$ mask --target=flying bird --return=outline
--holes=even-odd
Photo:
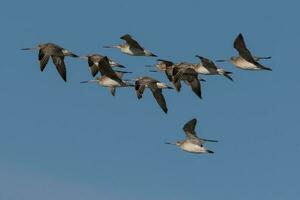
[[[177,91],[179,92],[181,88],[181,82],[179,81],[183,81],[190,86],[192,90],[198,97],[202,99],[201,87],[200,80],[202,81],[206,81],[198,78],[198,74],[194,68],[192,64],[183,62],[173,66],[172,77],[173,75],[172,81]]]
[[[141,99],[144,92],[145,88],[149,88],[157,102],[163,111],[167,114],[168,110],[165,99],[162,93],[162,89],[173,89],[172,87],[153,78],[145,76],[141,77],[139,77],[135,82],[135,88],[138,100],[139,99]]]
[[[65,56],[75,57],[79,57],[68,50],[63,48],[56,44],[52,43],[47,43],[43,44],[40,44],[33,48],[24,48],[20,50],[39,50],[38,59],[40,63],[40,68],[42,72],[45,68],[48,62],[50,57],[51,57],[53,62],[56,67],[57,70],[64,81],[66,82],[66,69],[64,61]]]
[[[236,38],[233,45],[236,50],[238,51],[239,55],[240,56],[234,56],[229,59],[230,62],[237,67],[241,69],[248,70],[266,70],[271,71],[273,70],[269,68],[264,66],[258,62],[261,59],[269,59],[272,57],[256,57],[252,55],[248,48],[247,48],[242,34],[240,33]],[[217,62],[223,62],[228,60],[217,60]]]
[[[148,56],[157,57],[157,56],[148,50],[145,49],[135,40],[128,34],[126,34],[119,38],[126,41],[126,43],[118,45],[108,46],[104,46],[104,48],[116,48],[120,49],[123,53],[133,56]]]
[[[232,74],[232,72],[226,71],[223,69],[222,69],[215,65],[213,61],[211,60],[198,55],[195,56],[197,57],[201,60],[202,64],[195,64],[194,67],[195,71],[201,74],[208,75],[222,75],[229,79],[229,80],[233,81],[233,80],[229,74]]]
[[[116,90],[118,87],[134,87],[134,84],[131,83],[127,81],[124,81],[126,85],[126,86],[123,85],[123,86],[118,82],[110,78],[105,75],[101,76],[100,76],[95,79],[86,81],[82,81],[81,83],[88,83],[95,82],[104,87],[108,87],[112,95],[115,96]],[[120,71],[116,71],[115,74],[121,79],[125,73],[132,73],[130,72]]]
[[[82,56],[78,57],[84,59],[88,61],[88,63],[92,76],[95,77],[99,71],[99,63],[101,59],[106,57],[100,54],[89,54],[91,55]],[[125,68],[124,66],[116,62],[109,58],[108,58],[110,66],[112,67],[116,67]]]
[[[181,141],[176,141],[175,143],[169,142],[164,143],[166,144],[170,144],[175,145],[182,149],[183,150],[191,153],[195,153],[199,154],[204,153],[215,153],[212,151],[207,149],[202,145],[206,142],[219,142],[216,140],[211,140],[200,138],[198,137],[196,131],[195,133],[195,128],[197,121],[195,118],[186,123],[183,128],[183,132],[184,131],[186,136],[185,140]]]
[[[127,86],[127,85],[118,75],[112,68],[109,63],[109,60],[107,56],[105,56],[100,60],[98,64],[99,68],[99,69],[101,76],[105,76],[115,81],[123,87]]]

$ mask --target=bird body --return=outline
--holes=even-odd
[[[102,76],[98,77],[95,79],[87,81],[82,81],[81,83],[97,82],[100,86],[107,87],[110,89],[112,95],[115,96],[116,88],[121,87],[133,87],[135,86],[128,81],[123,81],[124,84],[121,85],[119,82],[105,75]],[[124,73],[131,73],[129,72],[115,72],[117,76],[121,79],[123,77]]]
[[[99,63],[104,56],[100,54],[91,54],[84,56],[82,56],[78,57],[84,59],[88,61],[88,63],[92,76],[95,77],[100,70],[99,69]],[[109,65],[112,67],[116,67],[125,68],[124,66],[116,62],[109,58],[108,59]]]
[[[266,70],[271,71],[273,70],[269,68],[264,66],[258,62],[261,59],[269,59],[272,57],[256,57],[252,55],[250,51],[247,47],[242,34],[240,33],[236,38],[234,41],[233,46],[238,52],[239,54],[239,56],[231,57],[229,60],[230,62],[238,68],[246,70]],[[217,62],[222,62],[226,61],[226,59],[224,60],[217,60]]]
[[[178,141],[174,143],[168,142],[165,143],[168,144],[172,144],[177,146],[183,150],[192,153],[214,153],[214,152],[205,148],[203,144],[206,142],[219,142],[216,140],[209,140],[201,138],[198,137],[196,131],[195,133],[195,128],[197,121],[195,118],[186,123],[183,128],[184,133],[185,131],[186,139],[182,141]]]
[[[78,57],[78,56],[74,54],[70,51],[59,46],[59,45],[52,43],[47,43],[43,44],[40,44],[33,48],[25,48],[21,50],[39,50],[38,58],[40,62],[40,68],[42,72],[45,68],[48,62],[50,57],[52,58],[53,62],[57,69],[57,70],[65,82],[66,80],[66,69],[64,61],[65,56]]]
[[[158,57],[152,53],[148,50],[147,50],[141,46],[140,45],[137,41],[132,38],[129,34],[126,34],[119,38],[126,41],[126,43],[118,45],[106,46],[103,47],[106,48],[116,48],[120,49],[120,51],[128,55],[135,56],[147,56]]]
[[[138,100],[139,99],[141,99],[145,88],[149,88],[151,91],[153,95],[153,96],[163,111],[167,114],[168,110],[165,99],[162,93],[162,89],[173,89],[173,88],[164,83],[161,82],[151,77],[145,76],[144,76],[136,79],[135,84],[135,88]]]

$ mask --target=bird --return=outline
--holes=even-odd
[[[46,43],[42,44],[38,44],[36,47],[30,48],[24,48],[20,50],[39,50],[38,58],[40,63],[40,68],[42,72],[45,68],[48,62],[50,57],[51,57],[53,62],[56,67],[57,70],[62,78],[65,82],[67,81],[66,76],[66,69],[64,61],[65,56],[75,57],[79,57],[79,56],[75,54],[64,48],[63,48],[56,44],[52,43]]]
[[[238,51],[239,55],[240,56],[236,56],[230,57],[229,61],[238,68],[246,70],[265,70],[272,71],[272,69],[264,66],[258,62],[259,60],[264,59],[269,59],[272,57],[257,57],[253,56],[247,47],[245,43],[243,35],[240,33],[236,38],[233,45],[236,50]],[[228,61],[223,59],[224,60],[217,60],[217,62],[221,62]]]
[[[161,59],[156,60],[159,61],[155,64],[155,68],[158,70],[148,70],[151,72],[164,72],[169,81],[172,82],[173,78],[172,73],[173,75],[173,69],[174,63],[172,61]],[[148,67],[153,67],[154,66],[150,66]],[[149,66],[145,66],[147,67]]]
[[[201,86],[200,81],[205,81],[204,79],[200,79],[198,78],[198,74],[195,70],[192,64],[184,62],[182,62],[173,66],[172,75],[173,76],[172,81],[177,91],[179,92],[181,88],[181,82],[179,81],[183,81],[190,86],[193,92],[201,99],[202,99]]]
[[[105,56],[99,61],[98,66],[101,76],[105,76],[115,81],[123,87],[127,86],[127,85],[118,75],[112,68],[109,63],[109,60],[107,56]]]
[[[134,87],[134,84],[133,84],[128,81],[124,81],[126,84],[126,86],[121,86],[120,83],[110,78],[105,75],[101,76],[100,76],[95,79],[86,81],[82,81],[79,83],[88,83],[95,82],[104,87],[108,87],[113,97],[116,93],[116,88],[121,87]],[[116,75],[121,79],[125,73],[130,73],[132,72],[120,71],[115,71]]]
[[[196,132],[195,131],[195,127],[198,119],[194,118],[193,119],[189,121],[184,125],[183,130],[184,131],[186,136],[185,140],[179,141],[174,142],[176,143],[168,142],[164,143],[178,146],[180,148],[185,151],[192,153],[200,154],[203,153],[211,153],[209,154],[215,153],[212,151],[207,149],[202,145],[206,142],[219,142],[216,140],[211,140],[205,139],[198,137]]]
[[[158,56],[154,54],[148,50],[144,49],[137,41],[133,39],[131,35],[127,34],[124,35],[119,38],[126,41],[126,43],[117,45],[109,46],[104,46],[104,48],[117,48],[121,50],[121,52],[122,52],[128,55],[135,56],[147,56],[156,57]]]
[[[195,71],[201,74],[208,75],[222,75],[229,79],[229,80],[233,81],[233,80],[229,74],[232,74],[232,72],[226,71],[223,69],[222,69],[215,65],[213,61],[211,60],[198,55],[195,56],[197,57],[201,60],[202,64],[194,64],[194,67]]]
[[[141,99],[144,92],[145,88],[149,88],[157,102],[163,111],[167,114],[168,110],[165,99],[162,93],[162,89],[173,89],[172,87],[151,77],[145,76],[141,76],[143,77],[140,77],[135,80],[135,88],[138,100],[139,99]]]
[[[84,59],[88,61],[88,63],[92,76],[95,77],[99,71],[99,62],[104,56],[100,54],[90,54],[85,56],[81,56],[78,58]],[[125,68],[124,66],[116,62],[109,58],[108,58],[110,66],[113,67]]]

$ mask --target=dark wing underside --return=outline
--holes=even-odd
[[[106,56],[102,58],[99,62],[99,70],[102,76],[104,76],[104,75],[112,79],[113,80],[117,81],[121,86],[126,86],[126,84],[122,81],[111,67],[109,63],[109,61],[107,57]]]
[[[150,88],[152,92],[154,97],[161,108],[166,114],[168,110],[167,107],[165,99],[162,93],[162,89],[159,89],[157,86],[156,82],[154,82],[149,84],[149,88]]]
[[[50,57],[49,55],[45,55],[42,49],[41,50],[40,48],[38,57],[40,64],[40,68],[42,72],[45,68],[48,62]]]
[[[53,62],[56,67],[56,68],[60,75],[66,83],[66,69],[64,61],[64,56],[52,56],[52,58]]]
[[[129,34],[125,34],[127,35],[123,35],[123,36],[119,38],[126,41],[129,46],[133,48],[138,49],[141,51],[144,51],[144,48],[140,46],[138,42],[132,38]]]
[[[188,138],[197,138],[196,131],[195,133],[195,128],[197,121],[197,119],[195,118],[189,121],[184,125],[183,129],[185,133]]]

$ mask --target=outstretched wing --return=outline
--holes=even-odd
[[[135,88],[138,100],[139,99],[141,99],[144,91],[145,89],[145,85],[143,84],[138,80],[135,82]]]
[[[41,50],[40,48],[38,57],[40,64],[40,68],[42,72],[45,68],[49,60],[50,56],[45,54],[44,53],[42,49]]]
[[[157,86],[156,82],[153,82],[149,84],[149,88],[150,88],[152,92],[154,97],[161,108],[166,114],[168,110],[167,107],[165,99],[162,93],[162,89],[159,89]]]
[[[212,62],[214,61],[211,61],[211,60],[201,56],[195,56],[197,57],[201,60],[202,64],[205,68],[210,69],[217,70],[217,66]]]
[[[107,58],[106,56],[102,58],[99,62],[99,70],[102,76],[104,75],[112,79],[113,80],[117,81],[121,86],[126,86],[126,85],[122,80],[122,79],[118,77],[118,76],[115,72],[111,67],[109,63],[109,61],[108,56]]]
[[[140,46],[138,42],[132,38],[129,34],[126,34],[121,37],[119,38],[126,41],[128,45],[134,48],[138,49],[142,51],[144,50],[144,48]]]
[[[195,118],[189,121],[184,125],[183,129],[185,133],[188,138],[197,138],[196,131],[195,133],[195,128],[197,121],[197,119]]]
[[[241,33],[236,37],[236,38],[234,42],[234,48],[238,51],[240,56],[249,62],[254,63],[254,64],[257,63],[254,59],[251,53],[246,46],[244,39]]]
[[[54,56],[53,54],[52,58],[53,62],[56,67],[56,68],[60,75],[66,83],[66,69],[64,61],[64,56]]]

